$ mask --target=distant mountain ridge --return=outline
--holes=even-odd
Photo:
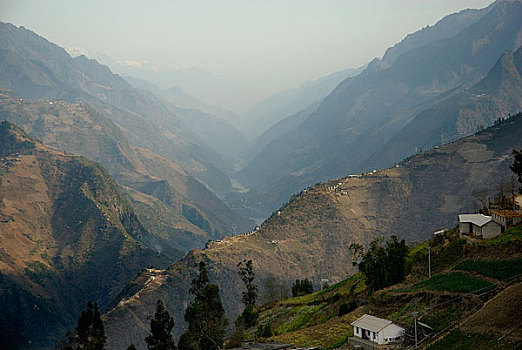
[[[288,116],[293,115],[303,110],[307,109],[312,105],[317,103],[325,97],[342,81],[349,77],[355,76],[363,71],[364,67],[359,68],[349,69],[332,73],[326,76],[313,81],[308,81],[293,89],[288,89],[276,94],[272,95],[251,107],[245,114],[243,124],[245,124],[243,128],[250,130],[249,133],[257,137],[269,128]]]
[[[316,182],[348,173],[355,173],[387,166],[418,149],[431,147],[433,143],[419,143],[396,158],[376,163],[372,159],[378,157],[378,152],[383,149],[393,152],[388,142],[402,130],[413,126],[414,117],[439,102],[443,104],[445,98],[456,89],[465,90],[472,87],[485,77],[506,49],[516,51],[522,44],[522,29],[520,23],[522,16],[522,0],[511,1],[497,1],[485,10],[465,12],[440,21],[427,32],[436,33],[428,36],[426,30],[410,35],[407,41],[413,45],[399,44],[391,51],[402,52],[399,56],[389,60],[390,66],[380,65],[375,62],[359,75],[341,82],[334,91],[323,100],[314,112],[275,138],[251,161],[238,174],[239,181],[252,190],[245,194],[243,200],[249,203],[260,203],[265,216],[293,193]],[[472,133],[479,124],[483,126],[490,125],[497,116],[492,113],[486,122],[482,116],[477,116],[477,121],[460,126],[460,134]],[[515,98],[496,110],[516,112]],[[424,131],[422,127],[415,129],[415,134],[422,135]],[[442,136],[448,138],[453,135],[446,131]],[[501,101],[503,92],[499,91]],[[455,34],[448,35],[455,29]]]
[[[24,28],[8,24],[0,23],[0,59],[2,63],[0,74],[0,88],[14,90],[24,98],[43,99],[63,99],[69,102],[84,101],[100,113],[109,117],[122,131],[131,144],[149,149],[180,164],[183,168],[215,191],[224,192],[231,190],[230,181],[222,169],[228,169],[226,159],[204,141],[206,137],[196,134],[187,123],[191,116],[185,116],[183,110],[152,94],[146,94],[135,89],[119,76],[114,74],[105,66],[83,56],[71,58],[65,50]]]
[[[109,120],[85,104],[75,104],[62,101],[51,101],[18,99],[9,94],[0,92],[0,118],[9,120],[21,126],[33,136],[50,145],[73,154],[80,154],[105,165],[112,175],[124,189],[144,224],[154,235],[146,241],[149,247],[162,252],[174,260],[181,257],[182,253],[196,247],[203,247],[207,240],[221,237],[239,230],[248,230],[251,225],[249,221],[241,218],[231,210],[204,186],[186,172],[177,164],[146,149],[130,145],[119,128]],[[199,218],[196,222],[193,215]]]

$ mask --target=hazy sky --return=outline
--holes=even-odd
[[[258,81],[271,82],[274,88],[293,85],[340,70],[360,66],[375,57],[381,57],[386,48],[401,40],[405,35],[428,25],[432,25],[445,15],[467,8],[481,8],[491,4],[490,0],[263,0],[30,0],[0,0],[0,20],[25,26],[61,46],[78,47],[105,53],[116,59],[150,60],[158,66],[181,67],[198,67],[209,72],[240,76]]]

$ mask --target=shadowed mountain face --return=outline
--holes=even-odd
[[[176,319],[175,329],[178,337],[185,325],[183,319],[184,309],[189,299],[188,292],[190,281],[195,275],[195,264],[202,260],[208,263],[211,281],[219,284],[223,301],[228,314],[233,319],[241,310],[240,301],[242,288],[236,265],[241,259],[253,259],[257,285],[262,286],[269,273],[277,276],[289,286],[295,279],[311,278],[317,286],[323,278],[336,283],[354,271],[348,251],[350,243],[368,244],[373,238],[395,234],[410,240],[419,240],[429,238],[433,231],[455,226],[458,213],[473,211],[475,205],[472,193],[485,188],[496,190],[500,182],[509,179],[513,148],[522,148],[522,113],[469,137],[407,159],[392,168],[365,174],[336,179],[310,188],[295,196],[251,234],[225,238],[222,242],[214,243],[204,250],[195,250],[179,262],[174,263],[143,289],[143,281],[139,278],[129,285],[124,293],[113,303],[114,307],[103,316],[109,338],[109,349],[120,349],[131,343],[144,347],[143,340],[148,331],[147,316],[151,314],[157,299],[162,299]]]
[[[522,48],[513,53],[508,50],[501,57],[483,80],[469,89],[458,89],[449,92],[418,114],[385,145],[365,162],[366,169],[383,167],[391,161],[398,161],[412,153],[416,149],[434,147],[462,137],[493,123],[495,119],[513,114],[522,109]]]
[[[239,174],[239,180],[252,190],[243,199],[249,203],[261,203],[263,214],[269,213],[291,194],[317,181],[389,165],[403,157],[414,153],[416,148],[428,148],[437,143],[476,131],[478,126],[490,125],[499,115],[490,115],[487,119],[481,109],[462,105],[461,109],[450,107],[455,101],[449,101],[447,97],[458,93],[469,94],[469,90],[486,76],[506,49],[515,51],[521,46],[522,30],[519,22],[522,17],[522,1],[498,1],[483,11],[465,13],[442,20],[435,27],[413,34],[388,52],[383,61],[373,61],[364,72],[353,78],[343,81],[305,120],[295,124],[294,128],[283,133],[269,143]],[[497,88],[490,100],[495,106],[489,112],[516,113],[520,106],[516,98],[508,98],[509,92]],[[438,129],[419,123],[417,117],[435,106],[445,112],[452,108],[451,117],[443,113],[432,114],[431,118],[444,118],[445,128]],[[406,146],[400,151],[388,143],[407,129],[414,135],[430,135],[419,143]],[[379,153],[384,149],[391,154],[396,153],[396,157],[379,159]],[[451,126],[448,118],[454,118],[455,124]]]
[[[131,144],[153,150],[157,154],[175,161],[190,173],[215,191],[224,192],[231,189],[231,184],[223,169],[230,168],[228,161],[217,152],[211,143],[218,138],[215,134],[215,128],[202,128],[198,126],[210,124],[218,125],[221,134],[235,135],[239,141],[243,136],[226,122],[205,113],[181,108],[156,95],[135,89],[117,75],[111,73],[108,68],[82,56],[71,58],[65,50],[24,28],[2,23],[0,27],[0,88],[15,90],[21,97],[36,99],[63,99],[69,102],[85,101],[98,112],[107,116],[119,127]],[[217,145],[223,151],[223,145]]]
[[[48,101],[19,99],[5,93],[0,93],[0,118],[9,120],[24,128],[28,133],[49,145],[68,152],[85,156],[103,164],[123,187],[125,193],[135,208],[140,219],[153,236],[148,237],[146,243],[154,249],[160,251],[173,259],[181,258],[182,253],[196,247],[202,248],[206,241],[242,230],[248,230],[251,225],[249,221],[241,218],[231,210],[203,185],[187,173],[177,164],[146,149],[130,145],[119,128],[106,118],[85,104],[70,103],[63,101]]]
[[[0,291],[0,342],[5,349],[31,349],[50,348],[69,330],[73,328],[80,313],[88,300],[97,300],[101,308],[105,307],[142,268],[149,265],[164,266],[169,261],[166,257],[158,254],[140,241],[149,236],[115,182],[103,167],[82,157],[72,156],[47,148],[33,139],[9,122],[0,122],[0,283],[2,287]]]

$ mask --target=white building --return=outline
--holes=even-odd
[[[365,314],[351,324],[354,328],[354,336],[357,337],[375,342],[380,345],[385,344],[400,342],[402,341],[406,330],[402,327],[393,323],[392,321]]]
[[[466,234],[476,236],[482,238],[492,238],[498,236],[502,231],[502,226],[493,220],[491,216],[487,216],[482,214],[462,214],[458,216],[459,222],[459,229],[461,234]]]

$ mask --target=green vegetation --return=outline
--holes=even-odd
[[[522,184],[522,150],[518,151],[514,149],[513,150],[512,152],[514,157],[514,161],[510,168],[517,176],[518,177],[518,181]],[[522,193],[522,186],[520,189]]]
[[[77,350],[103,350],[106,343],[106,337],[103,323],[99,314],[97,303],[88,302],[86,310],[82,311],[81,315],[78,320],[78,324],[76,328],[77,333],[76,338]]]
[[[188,328],[180,339],[179,348],[185,350],[196,349],[202,349],[215,350],[223,348],[224,334],[229,321],[225,317],[225,311],[223,307],[219,293],[219,287],[215,284],[209,284],[208,275],[205,262],[200,262],[198,266],[199,268],[199,273],[198,277],[192,280],[191,287],[189,291],[196,298],[187,306],[185,314],[185,320],[188,324]]]
[[[404,240],[399,241],[396,236],[392,236],[390,240],[386,242],[386,246],[383,247],[380,240],[374,240],[370,245],[369,249],[364,253],[361,261],[358,265],[360,270],[366,277],[366,284],[372,292],[402,281],[406,274],[406,258],[409,252]]]
[[[37,261],[28,264],[28,267],[25,268],[25,274],[32,280],[36,282],[41,283],[46,279],[52,278],[53,274],[52,270],[46,265],[44,263]]]
[[[174,325],[174,321],[160,299],[156,304],[156,310],[154,315],[151,319],[150,326],[150,335],[145,338],[148,350],[176,350],[176,345],[173,337],[171,331]]]
[[[507,281],[516,276],[522,273],[522,258],[514,260],[485,261],[477,260],[465,260],[455,266],[454,270],[462,270],[470,272],[475,272],[485,276],[494,278],[498,280]]]
[[[320,317],[320,315],[322,308],[320,305],[305,305],[292,309],[292,316],[285,322],[276,328],[275,331],[276,334],[282,334],[291,332],[302,328],[310,324],[313,319]]]
[[[465,333],[457,329],[452,331],[443,338],[432,345],[427,349],[432,350],[444,350],[448,349],[459,350],[465,350],[469,349],[480,350],[488,350],[492,349],[501,350],[511,350],[522,349],[522,344],[514,344],[507,341],[499,342],[497,336],[493,335],[487,335],[479,333]]]
[[[243,282],[245,286],[246,290],[242,292],[242,301],[245,306],[244,312],[240,315],[236,321],[236,326],[240,329],[242,325],[247,328],[254,326],[258,317],[258,313],[255,309],[255,305],[258,294],[258,287],[253,283],[255,276],[253,271],[253,267],[252,260],[243,260],[238,263],[240,277]]]
[[[400,290],[403,291],[429,290],[440,291],[445,291],[461,293],[482,293],[496,286],[482,279],[459,272],[452,272],[450,273],[445,273],[436,275],[429,279],[415,284],[412,288]]]
[[[455,320],[461,318],[463,312],[462,308],[455,306],[451,306],[441,309],[443,310],[435,310],[422,317],[422,322],[427,324],[433,328],[435,332],[441,331],[452,324]]]
[[[313,285],[311,281],[306,278],[307,279],[301,280],[298,279],[293,283],[292,288],[292,295],[293,297],[302,296],[308,294],[313,293]]]
[[[493,289],[498,285],[487,281],[486,277],[498,279],[499,284],[520,273],[521,263],[519,243],[515,240],[520,234],[520,228],[515,227],[508,230],[509,237],[493,244],[491,239],[477,242],[469,242],[459,237],[457,230],[450,230],[431,243],[432,270],[435,274],[432,278],[425,280],[427,273],[427,254],[428,242],[418,245],[406,253],[401,249],[397,250],[404,259],[408,276],[401,289],[394,289],[371,292],[367,286],[368,277],[361,273],[316,292],[268,304],[260,308],[257,326],[245,330],[244,336],[262,341],[271,340],[303,346],[319,346],[324,349],[333,349],[341,346],[352,331],[350,323],[365,313],[371,314],[392,320],[406,327],[411,327],[413,323],[412,311],[422,311],[421,317],[421,321],[433,327],[436,334],[459,321],[463,320],[483,305],[485,299],[495,294],[482,294]],[[463,334],[462,345],[454,334],[444,334],[448,337],[437,349],[469,349],[474,334]],[[488,350],[495,347],[488,341],[499,338],[499,334],[491,337],[477,333],[478,345],[489,344]],[[385,244],[376,244],[381,254],[375,254],[385,260],[387,247],[394,243],[400,248],[401,244],[397,239]],[[513,260],[490,261],[476,259],[488,256],[512,256],[514,251]],[[363,261],[365,253],[362,253],[357,260]],[[509,349],[506,341],[501,349]],[[445,292],[460,293],[453,296]]]

